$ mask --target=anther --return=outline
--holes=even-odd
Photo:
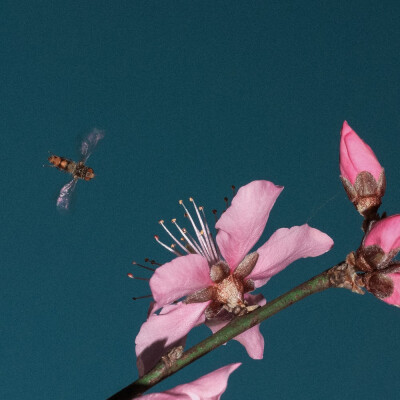
[[[215,222],[216,224],[218,220],[217,211],[216,209],[213,209],[212,212],[214,214]]]
[[[231,187],[232,188],[233,196],[235,196],[236,192],[236,188],[233,184]]]
[[[229,204],[228,198],[226,197],[224,197],[224,200],[226,204],[226,210],[228,208]]]
[[[148,262],[152,265],[156,265],[160,266],[163,265],[157,262],[153,259],[151,260],[147,257],[143,260],[146,262]]]

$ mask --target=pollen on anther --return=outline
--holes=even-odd
[[[189,201],[193,202],[193,198],[191,197],[190,196]]]
[[[176,221],[176,218],[174,218],[170,221],[173,223],[177,222]]]
[[[179,204],[182,205],[183,203],[183,201],[181,200],[179,200]]]
[[[158,220],[159,224],[163,224],[164,222],[164,220],[159,220],[159,222]]]

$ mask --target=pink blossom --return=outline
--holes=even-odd
[[[390,253],[388,252],[394,251],[398,252],[400,248],[400,213],[383,219],[375,223],[374,224],[369,232],[367,232],[366,236],[363,243],[364,247],[375,245],[380,247],[385,253]]]
[[[178,399],[183,400],[219,400],[226,389],[229,376],[234,371],[242,364],[240,363],[234,363],[218,369],[190,383],[179,385],[174,388],[161,393],[155,393],[141,396],[140,400],[174,400]]]
[[[175,242],[173,250],[156,238],[158,242],[176,254],[177,258],[157,269],[150,280],[150,286],[158,309],[185,297],[184,303],[178,304],[174,313],[170,307],[167,313],[155,314],[144,324],[136,340],[139,364],[145,350],[151,347],[153,342],[168,343],[181,340],[194,326],[204,322],[215,332],[223,327],[235,316],[250,312],[266,302],[261,295],[254,296],[247,294],[256,288],[262,286],[273,276],[299,258],[319,256],[329,250],[333,244],[332,239],[324,233],[307,225],[279,229],[255,252],[249,253],[262,234],[273,206],[283,188],[267,181],[254,181],[239,189],[231,204],[216,223],[218,231],[215,241],[210,230],[202,207],[197,207],[191,198],[198,221],[197,224],[182,202],[186,214],[192,225],[197,241],[174,220],[172,221],[184,239],[183,243],[174,237],[161,220],[160,223]],[[259,359],[263,357],[264,341],[258,325],[234,338],[244,345],[251,358]],[[151,338],[145,335],[150,329],[153,333]],[[182,331],[177,335],[169,329]],[[163,353],[157,353],[154,358],[160,357]],[[168,320],[167,325],[171,328],[166,328],[164,320]]]
[[[354,185],[357,177],[361,172],[366,171],[372,174],[377,182],[383,169],[371,148],[356,134],[348,124],[347,121],[344,121],[341,133],[340,150],[340,167],[341,175],[348,180]]]

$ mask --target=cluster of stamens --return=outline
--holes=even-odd
[[[179,203],[184,208],[185,214],[184,214],[189,220],[191,224],[197,240],[188,232],[186,228],[181,228],[174,217],[171,221],[181,235],[180,239],[177,239],[165,225],[164,220],[159,221],[160,224],[174,242],[171,247],[160,241],[159,237],[155,235],[156,241],[165,248],[177,256],[181,256],[185,254],[199,254],[207,260],[210,266],[214,265],[221,259],[221,255],[211,232],[202,206],[198,207],[192,198],[188,199],[193,203],[194,210],[198,219],[200,227],[199,228],[192,216],[181,199]]]

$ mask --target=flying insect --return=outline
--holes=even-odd
[[[72,180],[62,187],[57,200],[57,208],[61,211],[67,211],[70,207],[72,195],[79,179],[88,181],[94,178],[95,176],[93,169],[85,165],[86,162],[99,142],[104,136],[104,132],[97,129],[94,130],[84,137],[79,149],[80,157],[80,161],[78,162],[59,156],[52,154],[48,159],[52,166],[60,170],[68,173],[72,175]]]

